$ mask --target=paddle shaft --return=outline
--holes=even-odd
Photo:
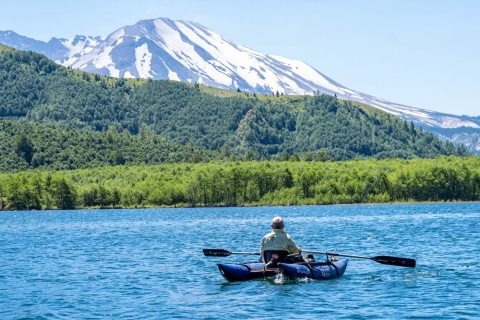
[[[323,252],[307,250],[303,250],[303,252],[311,253],[322,254],[333,256],[339,256],[346,257],[372,260],[378,263],[382,264],[414,268],[416,267],[416,260],[408,258],[404,258],[389,256],[379,256],[369,257],[353,255],[350,255],[334,253]]]
[[[221,257],[225,257],[229,256],[233,254],[248,255],[260,255],[260,253],[258,252],[231,252],[227,250],[223,249],[203,249],[204,255],[207,256]]]
[[[308,250],[302,250],[302,252],[319,254],[323,254],[333,256],[338,256],[354,258],[367,259],[372,259],[372,257],[358,256],[354,255],[350,255],[334,253],[324,252]]]
[[[235,254],[250,255],[260,255],[260,253],[258,252],[230,252],[230,254]]]

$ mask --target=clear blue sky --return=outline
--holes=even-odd
[[[480,115],[479,91],[480,87],[480,1],[474,0],[361,0],[239,0],[107,0],[59,1],[15,0],[2,3],[0,11],[0,30],[12,30],[22,35],[46,41],[53,37],[69,38],[77,35],[106,36],[118,28],[135,23],[139,20],[164,17],[197,21],[212,30],[240,44],[258,51],[304,61],[336,81],[350,88],[395,102],[426,109],[455,114]]]

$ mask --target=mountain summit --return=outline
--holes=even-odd
[[[165,18],[150,20],[142,20],[133,25],[120,28],[105,38],[97,37],[77,36],[71,39],[61,39],[53,38],[47,43],[18,35],[12,31],[0,31],[0,42],[18,49],[35,51],[43,54],[62,65],[89,72],[116,77],[133,78],[167,79],[200,84],[227,89],[267,94],[276,93],[302,95],[318,92],[336,96],[342,99],[351,100],[371,105],[428,129],[445,139],[449,139],[457,143],[465,142],[468,149],[475,152],[480,152],[480,138],[472,140],[471,133],[480,134],[480,118],[457,116],[415,108],[391,102],[344,87],[302,61],[288,59],[278,56],[261,53],[239,45],[195,22],[181,20],[175,21]],[[468,138],[461,136],[466,129]]]
[[[82,54],[77,54],[78,50],[70,52],[67,59],[57,61],[64,65],[90,72],[119,77],[135,77],[157,79],[167,79],[209,85],[226,89],[263,93],[274,93],[278,91],[285,94],[309,94],[318,90],[324,93],[342,95],[356,95],[360,99],[359,93],[343,87],[303,62],[257,52],[235,43],[195,22],[181,20],[177,21],[162,18],[154,20],[143,20],[133,25],[118,29],[101,42],[93,44],[92,49]]]

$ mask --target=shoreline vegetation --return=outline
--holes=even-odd
[[[480,201],[480,157],[439,156],[434,159],[416,159],[356,160],[339,162],[287,161],[266,161],[186,163],[128,166],[115,166],[65,171],[43,171],[33,170],[16,173],[0,173],[0,210],[25,210],[115,208],[188,207],[242,206],[360,204],[367,190],[371,189],[364,203],[461,202]]]

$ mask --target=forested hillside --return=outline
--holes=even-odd
[[[111,127],[107,132],[98,132],[83,130],[60,129],[49,126],[32,123],[25,124],[2,120],[0,126],[0,172],[12,172],[30,169],[49,170],[69,170],[83,168],[90,168],[102,166],[142,164],[156,164],[168,162],[197,162],[223,158],[222,154],[213,151],[209,151],[192,145],[183,146],[166,141],[147,129],[142,129],[140,134],[136,136],[132,135],[127,131],[117,132],[116,127]]]
[[[371,189],[365,202],[374,203],[417,201],[480,201],[480,157],[447,157],[441,156],[434,159],[422,159],[404,160],[398,159],[378,160],[356,160],[345,162],[301,162],[283,161],[217,162],[190,164],[167,164],[147,166],[119,166],[80,170],[51,172],[33,171],[11,174],[0,174],[0,209],[18,210],[25,209],[60,209],[101,207],[203,206],[280,205],[360,203],[366,192]]]
[[[2,46],[0,50],[0,118],[23,122],[36,122],[62,128],[105,131],[113,125],[119,133],[125,130],[134,135],[148,129],[166,140],[183,145],[191,144],[211,150],[221,150],[226,157],[231,153],[260,159],[261,157],[278,159],[300,153],[323,151],[332,161],[367,157],[383,158],[392,157],[406,158],[422,157],[434,157],[438,155],[462,155],[466,153],[463,147],[455,148],[450,142],[442,143],[434,136],[383,112],[326,95],[308,96],[287,99],[280,96],[259,97],[251,94],[234,94],[230,97],[221,97],[203,92],[199,86],[170,81],[142,81],[107,78],[64,68],[36,53],[15,51]]]

